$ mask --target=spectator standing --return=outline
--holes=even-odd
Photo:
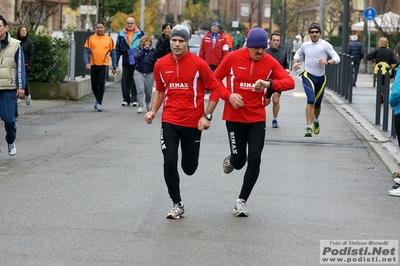
[[[212,71],[214,71],[229,52],[229,49],[226,38],[224,37],[222,32],[219,29],[219,21],[214,21],[211,25],[211,30],[203,37],[200,48],[199,53],[200,58],[204,59],[209,66]],[[207,91],[204,99],[208,99],[210,93]]]
[[[238,30],[237,30],[235,35],[234,38],[234,50],[237,50],[241,48],[244,42],[243,36],[242,35],[240,31]]]
[[[300,67],[300,60],[305,54],[305,71],[301,74],[304,90],[307,97],[306,112],[306,121],[307,125],[306,130],[305,137],[312,137],[313,130],[316,135],[320,133],[320,127],[319,118],[321,110],[321,106],[326,82],[325,67],[331,65],[340,63],[340,58],[330,43],[329,43],[324,40],[320,39],[321,27],[316,23],[312,23],[309,28],[310,41],[304,42],[294,55],[294,61],[293,68],[296,72]],[[326,59],[328,54],[332,59]]]
[[[25,61],[24,65],[25,67],[26,76],[25,91],[26,104],[29,105],[31,104],[31,97],[28,86],[27,82],[28,80],[28,75],[30,72],[33,65],[34,55],[34,46],[33,41],[29,38],[29,34],[28,30],[26,26],[23,25],[18,28],[17,33],[17,39],[21,41],[21,45],[23,50]]]
[[[116,45],[116,57],[118,62],[122,55],[122,76],[121,85],[122,95],[123,99],[122,106],[137,106],[137,96],[136,85],[134,81],[135,61],[134,55],[134,51],[139,45],[139,41],[141,37],[145,35],[145,34],[140,28],[136,26],[134,17],[127,18],[126,27],[122,30],[120,32],[117,38]]]
[[[152,38],[146,35],[140,38],[139,47],[135,49],[134,55],[136,63],[136,70],[134,74],[134,79],[136,86],[137,92],[138,108],[137,112],[142,114],[145,100],[147,111],[151,110],[150,109],[150,105],[151,99],[154,80],[154,76],[153,72],[154,66],[156,61],[155,50],[152,46]],[[145,97],[144,101],[143,100],[144,95]]]
[[[24,96],[24,91],[26,79],[25,68],[22,62],[24,62],[24,55],[19,40],[12,38],[8,32],[8,24],[5,18],[0,15],[0,58],[1,56],[0,65],[0,117],[4,122],[4,127],[6,132],[6,136],[5,138],[8,145],[8,152],[10,156],[14,156],[16,153],[16,147],[15,142],[17,130],[16,123],[18,115],[18,109],[17,98],[20,98]]]
[[[300,35],[296,35],[295,37],[295,41],[294,39],[292,43],[292,48],[291,52],[292,54],[291,58],[293,58],[295,53],[299,49],[302,44],[301,39],[300,41],[301,37]]]
[[[96,25],[96,33],[87,39],[84,45],[84,62],[87,70],[90,70],[91,81],[91,85],[95,98],[95,102],[94,109],[98,111],[98,112],[102,112],[102,103],[105,90],[105,86],[107,74],[107,70],[110,65],[110,55],[112,60],[112,73],[115,74],[117,65],[116,60],[114,45],[114,43],[111,37],[105,34],[105,25],[103,21],[98,21]]]
[[[160,58],[171,52],[170,43],[170,33],[172,29],[172,27],[171,23],[164,23],[162,26],[162,34],[158,39],[158,41],[156,45],[156,50],[155,55],[158,60]]]
[[[351,40],[348,44],[348,52],[352,57],[353,55],[353,85],[355,88],[356,84],[358,75],[361,61],[364,56],[364,48],[362,44],[358,41],[358,36],[356,35],[351,35]]]
[[[289,75],[290,71],[286,53],[280,49],[281,39],[281,35],[278,33],[272,33],[270,37],[269,48],[266,49],[266,52],[277,60]],[[273,111],[272,128],[278,128],[279,126],[277,119],[280,108],[280,99],[281,91],[277,91],[272,89],[268,89],[267,98],[267,105],[269,105],[272,97],[273,105]]]
[[[381,64],[382,66],[381,71],[382,69],[382,75],[385,75],[386,71],[386,66],[390,66],[392,68],[391,69],[395,66],[397,62],[391,49],[389,49],[389,42],[386,37],[381,37],[378,42],[378,46],[379,48],[369,53],[366,57],[368,61],[372,61],[375,65],[374,70],[374,74],[377,75],[378,73],[378,65]],[[384,101],[384,95],[382,91],[381,93],[381,103],[385,102]],[[383,85],[385,81],[386,80],[382,79],[382,84],[380,85]]]
[[[261,154],[264,146],[266,119],[266,96],[268,88],[278,91],[294,89],[295,85],[294,81],[282,67],[279,62],[265,52],[268,45],[268,37],[266,31],[260,28],[253,28],[249,33],[247,44],[247,48],[237,50],[229,53],[218,67],[214,73],[221,87],[221,98],[225,101],[223,113],[223,120],[226,120],[226,125],[230,147],[230,154],[224,159],[223,166],[224,172],[228,174],[235,169],[240,169],[245,165],[247,159],[247,168],[244,175],[243,183],[239,197],[234,206],[233,215],[247,217],[248,213],[246,203],[257,180],[260,172]],[[225,79],[230,81],[224,87],[223,80]]]
[[[147,123],[151,124],[159,108],[163,105],[163,109],[161,121],[161,148],[164,159],[164,177],[168,190],[169,195],[173,202],[173,207],[166,217],[172,219],[180,219],[184,213],[184,204],[182,203],[179,184],[180,180],[177,167],[178,163],[178,147],[181,146],[181,166],[185,174],[190,175],[194,174],[198,166],[199,154],[202,131],[209,129],[212,115],[220,96],[219,84],[205,61],[188,51],[188,44],[190,37],[190,32],[188,28],[182,25],[176,25],[171,32],[171,42],[172,53],[163,57],[156,62],[154,70],[155,75],[156,89],[153,94],[151,109],[144,117]],[[206,110],[204,106],[204,96],[206,87],[212,92]]]

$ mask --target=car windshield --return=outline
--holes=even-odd
[[[192,36],[189,42],[189,47],[200,47],[201,43],[201,39],[202,40],[200,36],[198,35],[192,35]]]

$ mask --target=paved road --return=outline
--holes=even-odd
[[[360,124],[348,118],[342,104],[337,104],[329,93],[323,103],[320,135],[305,139],[305,100],[299,78],[294,75],[298,87],[293,91],[283,93],[281,98],[280,129],[271,129],[269,120],[259,179],[248,202],[250,216],[246,218],[233,218],[232,209],[240,189],[244,169],[225,175],[222,170],[222,160],[229,153],[225,124],[220,120],[223,102],[218,105],[211,129],[203,133],[199,169],[193,176],[187,177],[181,173],[181,190],[186,209],[186,218],[178,220],[169,220],[164,217],[172,206],[162,177],[162,157],[159,145],[160,114],[151,125],[147,125],[134,107],[122,107],[119,85],[112,85],[107,88],[102,113],[93,112],[93,97],[87,97],[75,102],[62,102],[34,101],[32,107],[21,105],[18,125],[17,154],[14,158],[7,155],[5,140],[1,137],[0,172],[0,265],[278,265],[319,265],[320,240],[398,239],[397,229],[400,214],[396,209],[399,199],[388,195],[392,182],[390,169],[381,155],[386,152],[382,146],[375,147],[371,136],[362,132]],[[271,113],[271,105],[266,109]]]

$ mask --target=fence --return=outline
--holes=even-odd
[[[340,64],[336,64],[328,67],[326,69],[327,82],[326,87],[334,91],[346,99],[350,103],[352,103],[353,87],[353,57],[348,54],[342,53],[338,53],[341,59]],[[381,107],[383,103],[382,131],[388,131],[389,113],[389,105],[388,101],[390,90],[390,67],[387,65],[384,72],[381,64],[378,64],[378,69],[376,87],[377,85],[376,94],[375,123],[375,125],[380,125],[381,121]],[[392,114],[391,132],[391,136],[396,137],[394,122],[394,115]]]

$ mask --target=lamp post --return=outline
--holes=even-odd
[[[263,0],[259,0],[258,3],[258,26],[262,28],[263,28],[262,25],[262,17],[261,13],[262,15],[263,4]]]

